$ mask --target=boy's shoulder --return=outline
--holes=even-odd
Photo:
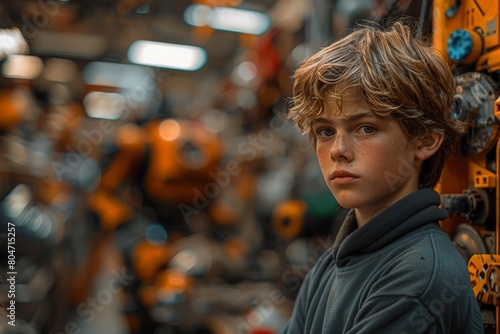
[[[420,299],[433,298],[435,294],[452,287],[456,290],[471,289],[466,260],[453,244],[449,236],[437,226],[421,230],[407,239],[395,244],[392,252],[388,254],[381,282],[394,291],[405,291],[409,294]]]
[[[419,272],[430,271],[436,274],[445,274],[463,271],[466,266],[466,260],[455,246],[452,241],[449,235],[444,232],[437,224],[430,224],[416,230],[405,238],[404,237],[394,243],[393,248],[390,253],[392,253],[392,258],[388,261],[394,261],[394,265],[400,266],[407,270],[411,269]]]

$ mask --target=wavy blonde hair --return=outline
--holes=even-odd
[[[365,26],[358,28],[345,37],[324,48],[306,60],[294,73],[293,96],[289,115],[303,133],[308,133],[314,147],[316,142],[309,126],[313,120],[323,115],[326,104],[334,101],[341,111],[342,101],[353,100],[362,103],[377,115],[383,117],[389,117],[399,121],[410,140],[426,138],[432,132],[444,133],[444,141],[437,153],[424,162],[420,175],[419,183],[421,188],[433,188],[439,180],[444,163],[463,130],[463,126],[451,115],[455,88],[453,76],[449,67],[428,41],[421,40],[413,37],[412,32],[414,28],[401,21],[396,21],[388,29],[375,26]]]

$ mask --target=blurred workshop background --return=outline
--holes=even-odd
[[[1,256],[0,327],[2,333],[105,334],[138,333],[277,333],[287,320],[302,279],[334,237],[343,213],[325,185],[307,139],[286,120],[293,69],[310,54],[333,41],[362,18],[379,21],[410,9],[411,1],[347,0],[4,0],[0,1],[0,178]]]

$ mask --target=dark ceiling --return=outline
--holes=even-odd
[[[249,41],[256,43],[266,34],[258,36],[244,35],[232,32],[194,28],[185,23],[183,16],[185,9],[194,3],[232,3],[241,8],[264,12],[276,11],[285,14],[287,7],[295,17],[296,26],[301,26],[304,13],[297,10],[297,3],[305,3],[307,0],[14,0],[0,0],[0,29],[19,27],[29,46],[29,54],[47,58],[66,58],[82,64],[97,60],[120,63],[128,63],[127,50],[132,43],[138,39],[199,46],[207,51],[207,62],[201,69],[192,72],[158,68],[154,69],[161,84],[160,88],[167,98],[180,110],[202,108],[213,103],[213,97],[219,94],[220,78],[227,77],[236,64],[248,50]],[[93,36],[100,39],[102,47],[96,48],[85,44],[85,39]],[[65,39],[58,40],[53,34],[63,35]],[[280,9],[275,7],[280,4]],[[294,20],[287,18],[289,22]]]
[[[104,52],[99,55],[100,60],[127,62],[126,55],[127,48],[134,40],[143,39],[173,43],[201,46],[207,51],[208,57],[207,64],[196,73],[183,74],[200,77],[215,69],[223,69],[240,50],[241,36],[236,33],[213,30],[207,33],[207,29],[203,30],[194,28],[184,22],[183,15],[186,8],[195,1],[189,0],[70,0],[66,1],[46,0],[18,0],[14,1],[2,0],[0,4],[0,28],[19,27],[30,45],[31,53],[36,55],[61,56],[57,54],[52,54],[45,44],[41,42],[43,34],[47,31],[63,31],[69,33],[78,33],[94,35],[99,35],[105,39],[106,45]],[[277,0],[253,0],[240,2],[239,7],[265,12],[271,9]],[[62,56],[78,58],[78,54],[68,56],[63,54]],[[212,0],[216,2],[221,0]]]
[[[289,92],[289,72],[310,52],[332,41],[332,36],[336,36],[332,23],[339,24],[338,31],[349,27],[361,13],[369,16],[374,11],[386,6],[377,4],[405,2],[397,0],[14,0],[0,0],[0,29],[19,28],[27,42],[30,54],[44,58],[66,58],[82,64],[96,60],[128,64],[127,52],[130,45],[137,40],[145,40],[199,46],[207,52],[207,62],[202,68],[194,72],[155,68],[155,75],[161,75],[160,88],[169,100],[179,104],[179,109],[190,108],[204,108],[212,104],[213,97],[221,93],[216,86],[225,84],[221,78],[227,78],[236,65],[250,57],[262,73],[272,80],[281,80],[278,86],[283,87],[285,97]],[[183,15],[187,7],[195,3],[210,4],[216,6],[230,5],[267,13],[271,21],[271,29],[262,35],[256,36],[203,28],[195,28],[185,23]],[[285,63],[290,65],[278,73],[277,68]],[[422,2],[406,0],[418,5]],[[227,98],[234,99],[234,95]]]

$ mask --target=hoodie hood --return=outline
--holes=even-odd
[[[383,248],[403,235],[430,223],[434,223],[437,225],[439,221],[448,217],[447,211],[440,208],[441,200],[439,194],[432,189],[424,188],[412,193],[401,199],[380,213],[361,227],[357,228],[354,209],[348,213],[340,230],[336,238],[333,248],[333,255],[336,262],[339,267],[348,263],[350,256],[356,256],[373,253]]]

